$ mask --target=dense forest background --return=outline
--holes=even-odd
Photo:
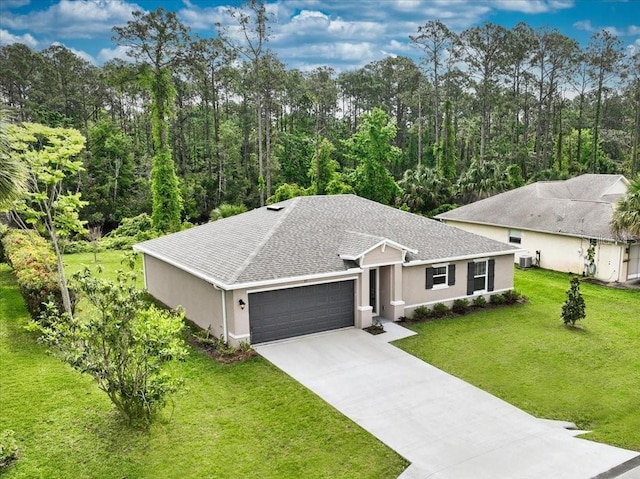
[[[419,65],[409,58],[389,56],[353,71],[336,72],[325,66],[306,72],[288,69],[269,48],[270,19],[261,3],[253,1],[231,12],[237,24],[233,30],[216,25],[217,37],[204,39],[194,36],[174,15],[161,9],[148,14],[137,13],[125,27],[114,27],[114,42],[129,49],[131,61],[111,61],[98,68],[59,45],[37,52],[20,43],[0,48],[0,96],[16,120],[77,129],[87,138],[83,171],[66,180],[68,189],[80,192],[88,204],[81,212],[81,218],[108,231],[125,218],[153,210],[153,167],[176,171],[180,221],[203,222],[222,204],[243,205],[250,208],[295,195],[351,192],[422,214],[430,214],[534,181],[567,177],[587,172],[635,175],[639,170],[640,106],[640,53],[629,54],[615,36],[605,31],[594,34],[586,48],[555,30],[534,29],[522,22],[510,30],[490,23],[455,34],[439,21],[428,21],[410,39],[423,51]]]

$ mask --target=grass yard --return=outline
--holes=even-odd
[[[93,253],[82,253],[65,255],[64,258],[65,271],[69,276],[74,273],[81,270],[86,266],[95,275],[111,280],[115,280],[118,270],[130,271],[128,264],[123,262],[123,251],[118,251],[109,250],[98,253],[95,257]],[[136,263],[137,267],[135,271],[138,273],[137,282],[138,287],[143,288],[144,282],[142,271],[142,260],[141,255],[136,255]],[[97,256],[97,263],[95,260]]]
[[[5,264],[0,265],[0,430],[13,429],[21,447],[21,458],[2,476],[8,478],[173,478],[286,478],[311,477],[378,478],[397,477],[407,465],[406,461],[303,387],[260,357],[229,365],[217,363],[191,348],[187,360],[179,365],[177,373],[186,379],[186,388],[164,412],[164,417],[146,432],[133,431],[121,422],[107,398],[88,377],[82,376],[47,353],[46,348],[36,342],[36,336],[23,328],[29,320],[10,270]],[[93,265],[93,254],[65,256],[69,271]],[[120,252],[99,253],[106,275],[119,267]]]
[[[583,283],[581,287],[586,304],[587,318],[581,322],[583,329],[564,328],[559,314],[571,278],[567,274],[538,270],[520,271],[516,270],[516,289],[529,297],[529,304],[484,311],[453,319],[412,325],[419,335],[396,342],[402,349],[513,404],[538,417],[574,421],[579,428],[592,431],[585,438],[640,451],[640,290],[621,290]]]

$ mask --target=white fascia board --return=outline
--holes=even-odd
[[[252,282],[240,283],[229,286],[230,290],[256,288],[265,286],[278,285],[286,283],[300,283],[298,284],[292,284],[291,287],[300,286],[304,286],[306,282],[330,278],[348,276],[355,274],[360,274],[363,270],[360,268],[353,268],[346,270],[333,272],[313,274],[301,276],[281,278]]]
[[[212,277],[183,264],[177,262],[163,255],[153,251],[151,251],[144,247],[139,245],[134,245],[133,249],[142,253],[150,256],[173,266],[211,284],[224,290],[228,290],[232,289],[230,286]]]
[[[404,263],[403,266],[406,267],[437,264],[458,261],[483,258],[489,258],[497,256],[509,255],[529,251],[521,248],[522,249],[507,250],[488,253],[481,253],[441,258],[430,260],[416,260]]]
[[[450,224],[449,222],[453,223],[457,222],[459,223],[474,224],[486,226],[490,226],[499,228],[533,232],[538,233],[583,239],[597,239],[603,241],[614,243],[620,241],[614,238],[598,236],[592,236],[585,234],[552,231],[514,225],[510,225],[498,224],[480,221],[463,219],[443,218],[439,220],[450,226],[455,226],[454,224]]]
[[[294,283],[298,282],[303,283],[306,281],[335,277],[347,276],[355,274],[360,274],[363,270],[360,268],[352,268],[348,270],[324,273],[274,279],[251,282],[231,284],[231,285],[222,282],[212,277],[185,265],[177,262],[165,256],[149,250],[138,245],[134,245],[134,250],[141,252],[173,266],[220,288],[228,291],[273,285],[277,285],[290,282]]]

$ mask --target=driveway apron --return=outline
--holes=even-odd
[[[305,386],[408,460],[412,465],[400,476],[404,479],[503,479],[526,478],[589,479],[637,456],[638,452],[630,451],[573,437],[574,433],[552,422],[540,420],[498,398],[436,368],[386,342],[404,335],[398,325],[387,324],[388,333],[377,336],[352,328],[255,346],[258,353]]]

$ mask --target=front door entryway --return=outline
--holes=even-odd
[[[371,313],[375,316],[379,314],[379,299],[378,290],[379,286],[378,275],[378,268],[370,269],[369,276],[369,290],[370,306],[373,308]]]

